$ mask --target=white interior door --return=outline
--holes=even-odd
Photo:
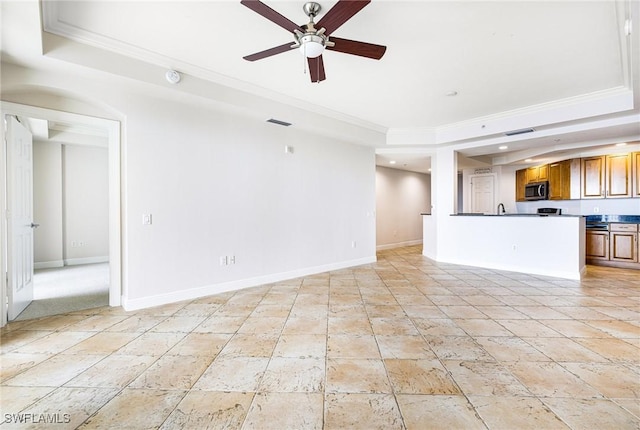
[[[494,213],[495,209],[494,207],[495,191],[495,179],[493,175],[485,175],[481,176],[471,176],[471,208],[473,213]]]
[[[8,170],[7,174],[8,244],[8,319],[13,320],[26,308],[33,299],[33,277],[34,267],[33,230],[36,226],[33,220],[33,183],[32,134],[13,116],[7,116],[6,120],[7,124],[7,158]]]

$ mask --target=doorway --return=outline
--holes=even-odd
[[[93,129],[29,118],[24,120],[33,134],[33,220],[38,226],[33,232],[34,255],[33,300],[15,319],[22,320],[94,308],[109,305],[108,206],[108,150],[106,133],[101,128]]]
[[[101,130],[105,137],[107,155],[108,185],[108,220],[107,233],[108,239],[107,252],[108,266],[103,266],[89,276],[94,278],[91,282],[95,284],[96,276],[103,280],[105,269],[108,275],[108,304],[112,306],[119,306],[121,302],[121,276],[120,205],[120,123],[115,121],[23,105],[2,102],[2,119],[8,115],[17,116],[21,118],[31,118],[61,127],[75,127],[86,130]],[[3,270],[10,275],[11,269],[7,262],[14,251],[8,237],[8,223],[4,222],[1,231],[2,244],[1,249]],[[7,178],[3,174],[0,180],[1,203],[3,212],[8,210],[12,203],[13,196],[7,186]],[[2,276],[2,298],[11,297],[10,291],[12,287],[11,276]],[[9,305],[7,300],[2,300],[2,325],[6,324],[8,317],[7,310]],[[0,165],[7,167],[6,150],[0,154]],[[85,263],[102,263],[93,261],[81,261]],[[6,131],[3,126],[3,138]]]

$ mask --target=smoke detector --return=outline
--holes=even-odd
[[[176,84],[180,82],[181,78],[181,77],[180,73],[174,70],[170,70],[166,72],[165,77],[168,82],[172,84]]]

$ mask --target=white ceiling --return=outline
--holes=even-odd
[[[240,4],[239,0],[219,1],[48,1],[41,4],[45,39],[56,33],[55,43],[91,47],[156,66],[158,70],[177,69],[183,74],[183,82],[174,86],[176,91],[194,91],[194,85],[220,85],[273,101],[274,113],[248,98],[245,108],[258,110],[304,128],[306,121],[320,123],[318,115],[381,135],[382,139],[370,139],[379,150],[379,163],[402,155],[406,161],[393,166],[426,172],[430,151],[441,145],[457,145],[464,155],[502,164],[521,162],[524,158],[552,156],[557,152],[608,144],[622,140],[640,140],[638,109],[630,110],[631,97],[639,107],[638,88],[631,85],[637,77],[638,1],[374,1],[332,34],[338,37],[386,45],[388,50],[380,61],[329,51],[323,55],[327,81],[311,83],[302,58],[296,50],[254,62],[247,62],[241,57],[294,40],[288,32]],[[302,10],[303,1],[266,0],[266,4],[293,21],[303,25],[307,20]],[[4,58],[20,63],[20,52],[5,28],[2,45]],[[536,133],[506,139],[503,131],[533,126]],[[624,24],[632,16],[637,30],[628,38],[624,33]],[[84,49],[83,54],[65,60],[93,66]],[[284,105],[316,115],[287,115],[288,110],[275,108]],[[323,8],[316,22],[337,2],[320,1]],[[124,60],[118,67],[121,75],[134,74]],[[149,77],[149,81],[169,86],[157,76]],[[17,13],[4,3],[2,12]],[[497,146],[507,143],[509,151],[499,151]],[[19,30],[3,18],[3,25]]]

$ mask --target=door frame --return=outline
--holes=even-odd
[[[5,136],[6,132],[4,122],[5,115],[11,115],[77,124],[104,128],[108,133],[109,209],[109,269],[110,275],[109,306],[120,306],[122,302],[122,257],[121,234],[121,136],[119,121],[105,119],[32,106],[0,101],[0,108],[3,149],[0,153],[0,165],[3,171],[7,173],[7,166]],[[0,286],[0,308],[1,312],[0,327],[7,324],[7,307],[5,298],[7,297],[7,278],[4,273],[7,268],[8,243],[7,218],[7,204],[8,200],[5,175],[0,175],[0,212],[2,219],[0,230]]]

